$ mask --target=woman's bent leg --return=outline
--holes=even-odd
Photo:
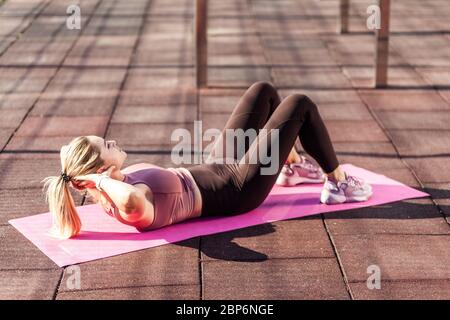
[[[203,199],[202,216],[233,215],[252,210],[262,203],[272,188],[296,140],[299,135],[304,148],[322,167],[327,173],[335,170],[339,165],[328,134],[316,106],[310,99],[303,95],[295,94],[288,97],[275,107],[256,140],[254,140],[241,160],[232,164],[203,164],[189,168],[200,189]],[[239,113],[235,113],[234,124],[243,119],[242,126],[249,128],[246,124],[255,122],[249,118],[239,118]],[[262,163],[258,154],[269,155],[270,163]],[[250,114],[254,114],[250,105],[256,108],[257,104],[248,105]],[[268,106],[257,109],[271,110]],[[260,119],[265,118],[261,115],[254,117]]]
[[[225,157],[228,151],[235,160],[240,160],[250,146],[251,142],[245,140],[244,154],[239,155],[236,141],[233,139],[225,139],[226,135],[226,130],[240,130],[245,131],[252,129],[257,131],[263,127],[274,111],[280,102],[280,98],[276,90],[273,85],[267,82],[260,81],[255,83],[248,88],[235,107],[224,128],[218,140],[214,145],[210,153],[208,160],[216,159]]]
[[[298,136],[305,151],[316,160],[325,172],[333,172],[339,165],[328,132],[321,118],[317,107],[308,97],[298,94],[293,94],[282,101],[268,120],[257,140],[254,141],[245,155],[239,163],[238,170],[241,188],[241,196],[236,209],[236,213],[246,212],[258,206],[266,197],[272,188],[284,163],[290,152]],[[269,155],[270,163],[262,164],[260,155]]]

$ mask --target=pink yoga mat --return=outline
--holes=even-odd
[[[75,238],[64,240],[59,240],[51,237],[48,233],[51,226],[51,214],[46,213],[8,221],[60,267],[98,259],[175,242],[203,235],[213,234],[260,224],[323,213],[366,207],[412,198],[424,197],[429,195],[381,175],[348,164],[343,166],[348,173],[361,177],[373,185],[374,194],[369,201],[362,203],[353,203],[327,206],[318,202],[322,184],[312,184],[293,187],[284,187],[274,186],[270,194],[262,205],[256,209],[244,214],[229,217],[197,218],[163,228],[141,233],[132,227],[122,224],[108,215],[96,204],[77,207],[83,224],[81,233]]]

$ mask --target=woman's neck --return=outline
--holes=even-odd
[[[125,175],[120,171],[118,171],[117,180],[118,180],[123,182],[125,179]]]

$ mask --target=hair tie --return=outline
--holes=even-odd
[[[66,183],[68,183],[71,179],[72,178],[65,173],[63,172],[62,171],[61,176]]]

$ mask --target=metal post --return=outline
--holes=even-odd
[[[195,40],[195,57],[196,79],[196,83],[197,87],[206,87],[207,81],[207,0],[196,0],[195,25],[195,30],[194,34]]]
[[[375,87],[378,88],[387,86],[388,78],[388,67],[389,45],[389,33],[390,25],[389,27],[390,17],[390,0],[379,0],[380,9],[381,15],[381,22],[380,29],[376,31],[376,46],[375,69]]]
[[[342,34],[343,33],[348,33],[349,21],[349,20],[350,0],[340,0],[340,21],[339,28],[338,32]]]

